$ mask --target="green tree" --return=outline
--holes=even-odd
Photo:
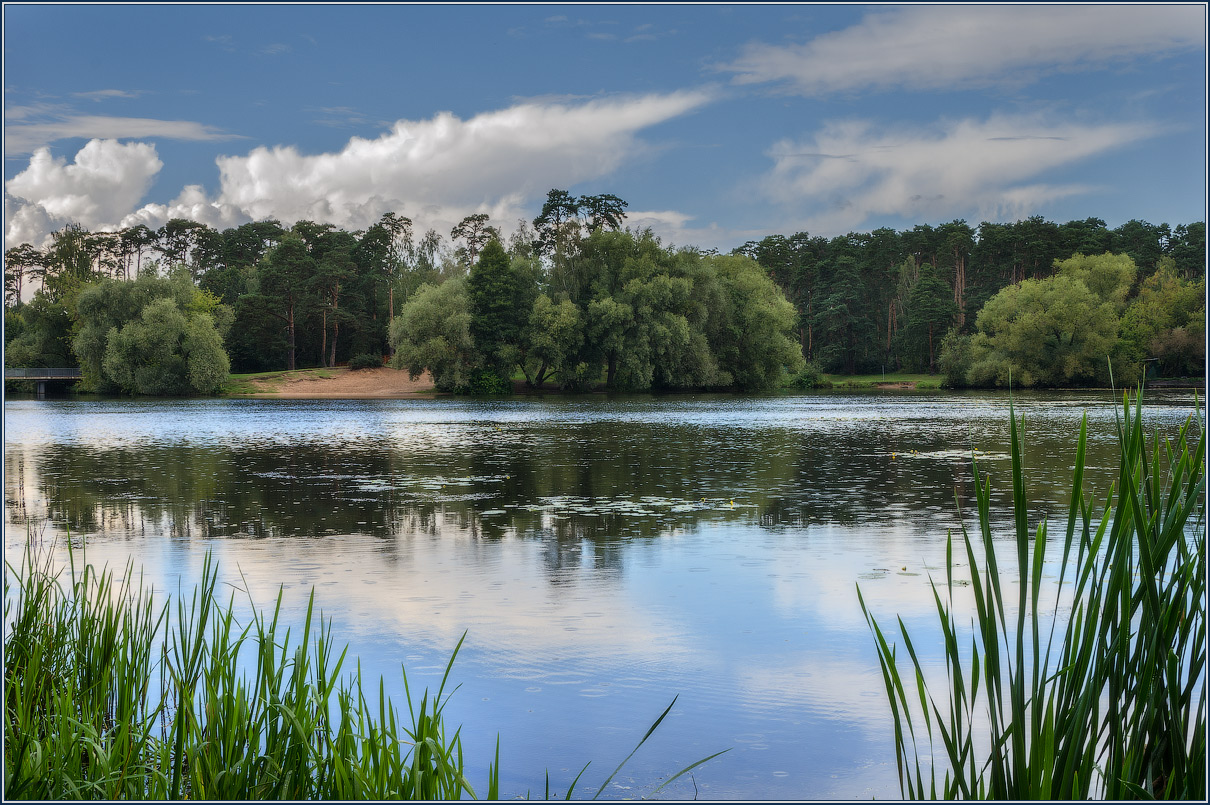
[[[127,262],[126,268],[129,273],[129,256],[135,257],[134,274],[136,278],[142,271],[142,255],[157,242],[157,234],[144,224],[138,224],[121,231],[120,235],[123,251],[126,256]],[[128,276],[128,272],[124,277]]]
[[[1196,222],[1186,225],[1178,225],[1173,231],[1173,235],[1170,241],[1170,254],[1175,262],[1178,274],[1187,279],[1196,279],[1205,277],[1207,255],[1204,222]]]
[[[216,393],[228,375],[229,362],[222,346],[222,339],[210,314],[183,311],[172,297],[162,297],[152,301],[143,308],[138,317],[121,328],[111,329],[103,360],[103,370],[106,377],[126,392],[150,395],[181,395],[193,393]]]
[[[4,356],[6,367],[73,367],[77,362],[72,346],[72,335],[74,295],[57,301],[50,294],[41,289],[19,310],[21,324],[16,333],[12,334],[6,329]],[[6,313],[6,327],[10,317]]]
[[[1114,351],[1117,338],[1118,320],[1113,304],[1102,300],[1076,277],[1062,275],[1040,280],[1027,280],[1003,289],[989,300],[977,317],[977,330],[970,344],[971,365],[967,375],[968,384],[1005,386],[1010,382],[1022,386],[1060,386],[1096,380],[1106,382],[1108,372],[1108,358]]]
[[[1056,260],[1054,264],[1058,275],[1071,277],[1080,281],[1103,301],[1111,304],[1118,313],[1125,309],[1127,298],[1133,286],[1137,272],[1135,261],[1127,254],[1112,254],[1107,252],[1101,255],[1091,255],[1087,256],[1078,253],[1066,260]]]
[[[1181,278],[1173,258],[1161,258],[1158,270],[1142,282],[1137,297],[1131,301],[1121,318],[1120,331],[1124,356],[1135,364],[1142,364],[1147,358],[1156,359],[1159,373],[1166,375],[1201,375],[1204,371],[1205,345],[1205,277],[1195,282]]]
[[[287,370],[296,369],[296,328],[302,307],[306,304],[307,292],[315,274],[316,266],[302,237],[294,233],[286,233],[280,243],[268,252],[259,269],[259,289],[266,302],[264,310],[282,322],[285,326],[287,342]]]
[[[616,231],[620,229],[622,222],[626,216],[624,210],[628,206],[627,202],[612,194],[585,195],[578,199],[579,212],[585,216],[587,230],[592,233],[604,228]]]
[[[921,268],[919,277],[911,289],[907,304],[907,324],[902,334],[902,343],[905,349],[905,364],[912,368],[925,367],[931,374],[936,371],[937,348],[942,337],[950,328],[958,311],[950,287],[938,277],[932,267],[927,265]]]
[[[529,386],[540,389],[549,377],[558,377],[564,387],[574,385],[577,379],[575,362],[584,340],[583,320],[579,308],[569,300],[565,299],[556,304],[545,294],[541,294],[534,301],[525,334],[525,359],[522,365]]]
[[[393,367],[407,370],[414,380],[427,370],[432,376],[437,390],[455,391],[467,388],[476,364],[475,344],[471,335],[471,307],[466,278],[455,278],[438,285],[422,285],[390,325],[390,342],[394,355],[391,361]]]
[[[805,364],[800,345],[793,336],[796,317],[794,307],[755,261],[744,256],[719,256],[706,257],[703,262],[716,274],[727,301],[724,312],[725,326],[720,329],[718,339],[712,346],[720,370],[727,373],[737,387],[743,390],[768,390],[782,384],[787,377],[798,373]]]
[[[230,364],[220,342],[232,322],[232,311],[214,296],[193,286],[186,269],[181,268],[167,278],[144,276],[132,281],[105,279],[87,287],[79,295],[73,348],[81,366],[84,386],[95,390],[150,394],[210,393],[216,391],[226,377]],[[121,360],[114,364],[118,375],[106,370],[106,360],[113,360],[110,342],[131,323],[136,323],[122,349]],[[145,320],[144,311],[159,300],[167,300],[173,309],[183,317],[183,324],[162,311]],[[156,349],[174,349],[179,354],[174,358],[147,353],[154,343]],[[213,353],[211,330],[220,345],[221,357]],[[154,367],[139,375],[139,366]],[[169,328],[162,332],[155,329],[160,323]],[[152,387],[169,390],[147,391]]]
[[[279,222],[273,219],[267,219],[262,221],[248,223],[222,232],[222,263],[228,267],[241,268],[256,266],[268,251],[279,243],[284,235],[284,231]]]
[[[356,275],[357,266],[352,256],[353,248],[350,243],[332,249],[318,259],[312,282],[319,297],[322,320],[321,364],[325,366],[335,366],[341,323],[354,320],[346,310],[341,310],[342,291]],[[332,339],[328,341],[328,326],[332,327]]]
[[[68,295],[77,293],[80,286],[98,278],[93,266],[93,256],[89,249],[88,238],[89,233],[77,224],[70,224],[52,234],[52,243],[45,253],[44,262],[43,288],[52,300],[57,301]]]
[[[823,345],[818,351],[820,360],[827,366],[853,375],[865,361],[877,330],[870,307],[871,300],[857,266],[856,258],[847,253],[834,257],[815,317]]]
[[[587,327],[587,336],[585,344],[589,351],[587,357],[600,357],[604,364],[606,372],[606,387],[615,388],[619,363],[625,353],[627,332],[634,322],[634,311],[629,305],[610,296],[603,296],[590,301],[585,311],[585,319]],[[601,365],[595,361],[589,360],[585,363]]]
[[[580,200],[564,190],[551,189],[539,213],[532,222],[535,231],[534,250],[540,257],[548,260],[551,268],[551,281],[553,289],[570,294],[574,293],[566,276],[568,261],[575,256],[580,241],[581,227],[578,217],[580,210]]]
[[[498,240],[492,238],[484,247],[479,259],[470,272],[467,287],[470,300],[471,334],[483,367],[507,380],[511,367],[517,360],[516,348],[520,340],[520,331],[529,310],[517,310],[517,278],[512,269],[511,261]]]
[[[957,325],[961,329],[965,323],[966,290],[967,282],[967,264],[974,245],[975,231],[963,220],[956,220],[938,227],[938,232],[946,255],[953,265],[952,283],[953,301],[956,309]],[[932,358],[929,365],[933,364]]]
[[[4,301],[6,307],[16,307],[23,303],[22,296],[27,280],[38,278],[46,257],[27,242],[4,251]]]
[[[484,213],[478,213],[467,216],[451,230],[451,239],[455,241],[463,241],[464,245],[455,250],[455,257],[468,267],[474,266],[481,250],[489,241],[501,238],[498,229],[489,223],[490,217]]]

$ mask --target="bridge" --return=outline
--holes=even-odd
[[[45,397],[46,383],[52,381],[73,382],[82,378],[82,371],[78,368],[4,368],[4,380],[20,380],[33,381],[37,383],[37,395],[40,399]]]

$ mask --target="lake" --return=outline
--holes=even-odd
[[[499,734],[502,796],[542,796],[545,771],[560,794],[589,760],[576,794],[591,795],[676,695],[677,706],[602,796],[637,798],[700,757],[731,749],[660,793],[682,799],[899,799],[889,711],[870,633],[857,602],[857,585],[884,626],[903,616],[922,652],[937,644],[929,575],[943,581],[946,534],[973,508],[972,454],[992,479],[1002,538],[1011,536],[1007,393],[828,393],[794,396],[645,396],[521,397],[493,400],[7,399],[4,408],[5,554],[15,562],[27,538],[53,545],[62,558],[66,535],[86,546],[88,560],[121,568],[131,556],[159,591],[192,590],[207,551],[219,560],[224,581],[263,608],[283,589],[287,617],[297,621],[310,592],[370,679],[384,674],[397,706],[405,709],[399,668],[404,664],[413,690],[437,686],[457,639],[468,634],[450,679],[459,686],[446,711],[453,725],[461,724],[475,788],[481,787]],[[1016,413],[1025,417],[1027,478],[1035,517],[1064,508],[1081,414],[1089,420],[1087,487],[1101,499],[1116,476],[1115,400],[1110,393],[1014,394]],[[1192,392],[1149,392],[1147,425],[1171,435],[1196,408]]]

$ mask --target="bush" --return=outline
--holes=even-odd
[[[348,364],[348,368],[353,371],[372,368],[380,368],[383,364],[381,357],[370,353],[361,353],[351,358]]]
[[[795,375],[790,379],[790,386],[797,389],[809,389],[830,388],[834,385],[826,379],[820,366],[814,362],[809,362]]]
[[[511,381],[490,370],[479,369],[472,372],[466,392],[473,395],[501,395],[511,393],[513,389]]]
[[[947,388],[961,388],[967,385],[967,375],[971,365],[971,336],[960,335],[956,329],[951,329],[942,341],[938,361],[938,366],[943,377],[942,385]]]

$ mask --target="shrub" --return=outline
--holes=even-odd
[[[353,371],[372,368],[380,368],[383,364],[381,357],[370,353],[362,353],[352,357],[349,361],[348,368]]]
[[[490,370],[484,369],[473,370],[466,392],[473,395],[499,395],[511,393],[513,389],[511,381]]]
[[[826,378],[820,366],[814,362],[809,362],[796,374],[790,379],[790,386],[797,389],[807,389],[830,388],[834,385]]]

